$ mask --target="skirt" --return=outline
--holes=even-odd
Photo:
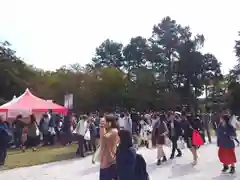
[[[27,137],[27,141],[25,143],[26,146],[29,147],[34,147],[39,145],[40,143],[40,136],[34,136],[36,137],[28,136]]]
[[[224,165],[228,165],[233,164],[237,162],[236,158],[235,149],[233,148],[224,148],[220,147],[218,151],[218,155],[220,162],[224,164]]]
[[[159,136],[158,135],[156,144],[159,145],[164,145],[165,143],[165,136]]]

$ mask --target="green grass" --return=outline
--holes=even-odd
[[[64,146],[45,147],[39,148],[37,151],[33,152],[32,149],[29,149],[24,152],[20,150],[10,150],[7,155],[6,163],[2,169],[10,169],[35,165],[47,163],[64,160],[75,158],[76,156],[75,151],[76,153],[77,145],[75,144],[72,145],[63,147]]]

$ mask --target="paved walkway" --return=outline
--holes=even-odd
[[[148,165],[148,169],[150,176],[150,180],[169,180],[167,179],[176,180],[225,180],[232,179],[240,180],[240,174],[238,171],[235,175],[221,174],[220,172],[222,167],[218,160],[217,155],[217,149],[216,144],[207,144],[202,147],[199,151],[199,163],[194,167],[190,164],[191,160],[191,155],[187,149],[183,151],[183,157],[172,160],[170,160],[165,164],[161,166],[156,166],[156,150],[149,150],[144,148],[139,151],[144,156],[146,160]],[[16,169],[5,171],[0,172],[0,179],[3,180],[11,179],[16,180],[78,180],[98,180],[98,176],[99,166],[91,164],[91,157],[87,157],[83,159],[78,159],[48,164],[37,166]],[[170,150],[169,148],[165,148],[169,157]],[[238,158],[240,154],[239,147],[237,150]]]

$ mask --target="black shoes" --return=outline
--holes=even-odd
[[[226,165],[224,165],[222,171],[223,172],[224,172],[228,171],[229,167]]]
[[[176,157],[181,157],[182,155],[182,153],[178,153]]]
[[[161,159],[163,160],[159,159],[157,160],[157,164],[158,166],[161,165],[162,162],[166,162],[167,160],[166,156],[165,156]]]
[[[166,162],[167,160],[166,156],[164,156],[162,160],[162,162]]]
[[[177,152],[179,153],[175,156],[177,157],[181,157],[182,155],[182,153],[181,152]],[[174,159],[174,155],[172,154],[170,157],[170,159]]]
[[[224,173],[228,171],[229,170],[229,166],[225,165],[224,164],[222,171]],[[231,165],[229,173],[232,174],[236,173],[235,172],[235,168],[236,167],[232,166]]]
[[[231,166],[230,171],[229,173],[232,174],[236,173],[235,172],[235,167],[233,166]]]

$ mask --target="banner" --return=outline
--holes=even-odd
[[[73,94],[71,93],[67,94],[64,96],[64,106],[69,109],[73,109]]]

